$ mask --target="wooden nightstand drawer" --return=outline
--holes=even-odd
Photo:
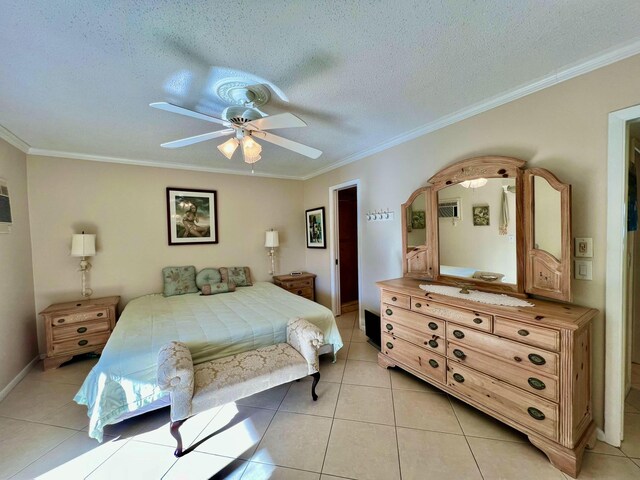
[[[296,295],[315,301],[315,274],[305,272],[298,275],[279,275],[273,276],[274,284],[279,287],[284,289]]]
[[[306,298],[312,298],[313,294],[313,291],[311,287],[301,287],[303,288],[298,288],[290,290],[289,291],[297,295],[302,296]]]
[[[105,333],[94,335],[86,336],[86,338],[77,338],[60,342],[55,342],[52,346],[54,355],[58,355],[72,352],[79,353],[84,349],[90,351],[97,346],[105,345],[110,335],[110,331]]]
[[[89,311],[71,313],[64,315],[57,315],[52,317],[52,325],[57,326],[99,319],[109,319],[109,308],[104,308],[102,309],[97,309]]]
[[[290,290],[313,286],[313,281],[310,279],[303,279],[299,280],[282,281],[281,286],[286,289]]]
[[[60,326],[55,326],[52,331],[54,342],[59,342],[71,338],[76,338],[80,339],[86,336],[110,331],[110,324],[107,318],[106,320],[97,320]]]

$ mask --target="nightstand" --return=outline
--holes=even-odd
[[[116,320],[116,308],[120,299],[119,295],[104,298],[88,299],[51,305],[40,313],[44,318],[47,354],[44,360],[44,370],[56,368],[65,362],[71,360],[74,355],[93,352],[97,353],[101,352],[115,326]]]
[[[274,284],[294,294],[301,296],[310,300],[315,301],[315,279],[316,275],[308,272],[304,272],[299,275],[277,275],[273,276]]]

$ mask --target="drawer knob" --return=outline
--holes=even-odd
[[[537,390],[543,390],[547,387],[546,386],[542,381],[534,377],[530,377],[529,379],[528,377],[528,384],[533,388]]]
[[[439,365],[437,361],[433,359],[430,359],[429,361],[429,365],[433,368],[438,368]]]
[[[385,326],[388,331],[394,330],[393,329],[393,325],[389,323],[387,323],[386,326]]]
[[[457,339],[461,339],[465,337],[464,333],[462,331],[458,330],[454,330],[453,333],[453,334]]]
[[[417,308],[421,308],[422,306],[422,304],[418,302],[418,303],[415,304],[416,309]]]
[[[517,333],[521,336],[525,336],[525,337],[529,335],[530,333],[529,331],[525,329],[521,329],[520,331],[519,329]]]
[[[461,375],[457,373],[455,373],[454,372],[453,377],[456,382],[463,383],[464,381],[464,377]]]
[[[432,339],[433,340],[429,340],[428,345],[433,348],[437,348],[438,346],[438,342]]]
[[[481,324],[483,320],[480,318],[477,317],[473,319],[473,322],[476,324]]]
[[[434,322],[430,322],[429,321],[428,326],[431,330],[436,330],[438,329],[438,325]]]
[[[538,366],[546,364],[546,360],[541,356],[537,354],[529,354],[527,358],[531,361],[530,362]]]
[[[454,356],[458,358],[458,359],[462,359],[462,360],[466,358],[466,355],[462,350],[458,349],[454,349],[453,352]]]
[[[59,323],[64,323],[66,319],[62,318],[63,319],[59,319],[58,322]]]
[[[105,314],[101,312],[96,315],[99,317],[101,317]]]
[[[522,360],[522,358],[518,356],[515,356],[514,359],[516,362],[521,362]]]
[[[299,295],[303,294],[302,293],[302,290],[298,290],[297,293]]]
[[[391,300],[394,302],[397,301],[397,297],[393,296],[392,298],[391,296]]]
[[[387,342],[386,345],[388,349],[393,349],[394,347],[392,343],[391,342]]]
[[[386,315],[390,316],[394,313],[393,312],[391,309],[387,308],[385,312],[386,314]]]
[[[79,346],[83,346],[88,344],[88,340],[84,339],[85,340],[80,340],[78,343]]]
[[[85,333],[87,331],[87,327],[81,327],[77,329],[77,333]]]
[[[534,407],[529,407],[527,410],[530,416],[535,419],[540,421],[546,419],[545,414],[541,411]]]

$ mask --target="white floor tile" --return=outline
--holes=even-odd
[[[164,476],[162,480],[206,480],[213,479],[240,480],[246,468],[248,462],[242,460],[193,451],[185,456],[178,459]]]
[[[171,447],[130,440],[122,447],[97,468],[87,479],[92,480],[111,480],[115,479],[122,480],[160,479],[176,461]]]

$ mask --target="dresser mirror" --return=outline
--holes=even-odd
[[[508,157],[486,156],[464,160],[442,170],[429,179],[429,185],[415,191],[402,207],[403,228],[404,276],[433,280],[450,284],[474,284],[484,290],[520,294],[530,293],[567,301],[571,301],[570,282],[570,186],[561,182],[549,171],[537,168],[526,169],[526,161]]]

